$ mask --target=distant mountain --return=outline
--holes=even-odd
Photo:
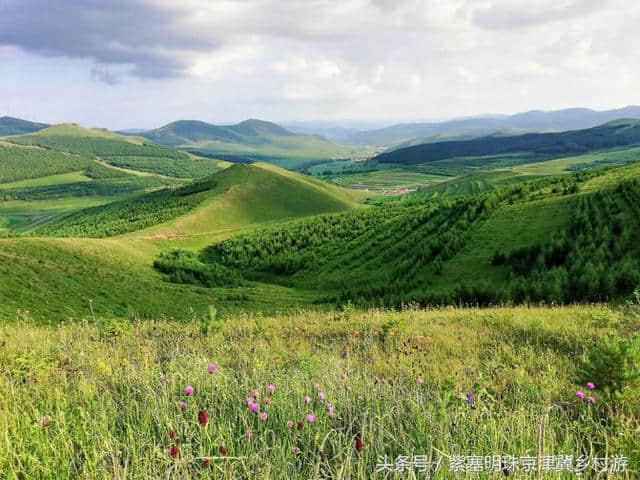
[[[185,150],[199,155],[213,157],[236,162],[264,161],[280,165],[286,168],[296,168],[312,162],[348,155],[351,150],[336,144],[318,135],[304,135],[294,133],[274,123],[254,119],[250,119],[234,125],[226,125],[218,126],[195,120],[184,120],[173,122],[160,128],[139,133],[138,135],[164,146]]]
[[[508,116],[490,116],[466,118],[440,122],[398,124],[379,129],[357,132],[342,141],[347,144],[392,146],[408,142],[406,146],[413,144],[441,141],[447,138],[454,140],[490,135],[499,132],[504,135],[508,135],[537,132],[562,131],[591,128],[616,119],[625,118],[640,118],[640,106],[629,106],[624,108],[605,111],[599,111],[583,108],[576,108],[553,111],[531,111]]]
[[[42,123],[36,123],[12,117],[6,116],[0,118],[0,137],[5,136],[14,135],[37,132],[38,131],[48,127],[49,125]]]
[[[509,136],[492,135],[464,141],[452,141],[420,144],[383,153],[371,160],[382,163],[413,164],[427,163],[450,158],[493,155],[524,152],[540,155],[561,156],[579,154],[594,150],[640,144],[640,120],[627,119],[609,122],[599,127],[555,133],[537,133]]]

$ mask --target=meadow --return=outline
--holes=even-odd
[[[418,468],[440,468],[436,478],[493,478],[496,474],[521,478],[574,478],[580,456],[590,458],[583,471],[590,478],[604,478],[595,458],[609,457],[612,470],[615,457],[625,457],[628,468],[607,478],[637,478],[640,459],[639,365],[625,362],[640,358],[638,307],[630,304],[620,309],[598,306],[382,311],[357,311],[350,307],[327,313],[305,311],[268,317],[257,314],[219,315],[214,309],[187,322],[124,320],[88,316],[78,322],[40,326],[25,318],[0,326],[0,468],[5,478],[77,478],[88,479],[227,478],[298,479],[321,478],[434,478]],[[504,456],[471,475],[454,468],[474,469],[475,457]],[[508,457],[533,457],[537,465],[527,474]],[[561,455],[572,457],[571,471],[548,471]],[[380,470],[385,458],[395,470],[399,456],[408,456],[403,473]],[[626,345],[636,346],[635,354],[612,355]],[[589,361],[594,354],[608,359],[606,366]]]

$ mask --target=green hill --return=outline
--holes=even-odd
[[[630,294],[640,283],[640,251],[635,240],[640,233],[640,184],[637,179],[640,167],[634,166],[548,178],[506,187],[488,193],[446,200],[393,203],[367,209],[294,221],[286,225],[266,228],[212,245],[203,252],[199,261],[232,269],[248,279],[317,291],[319,302],[339,302],[353,301],[395,306],[412,302],[424,304],[466,302],[481,303],[537,301],[560,302],[607,300]]]
[[[454,158],[475,157],[521,153],[548,158],[582,154],[591,151],[640,144],[640,120],[618,120],[594,128],[556,133],[539,133],[510,136],[488,136],[471,140],[440,142],[416,145],[383,153],[372,159],[373,162],[410,165],[428,163]]]
[[[185,186],[157,191],[138,197],[80,211],[42,226],[34,232],[41,235],[83,237],[106,237],[144,230],[143,234],[159,237],[201,233],[223,229],[240,228],[252,224],[342,210],[355,206],[360,195],[340,188],[265,164],[247,165],[237,164],[218,173]]]
[[[36,123],[12,117],[5,116],[0,118],[0,137],[12,135],[16,135],[36,132],[48,127],[49,125],[41,123]]]
[[[351,155],[352,150],[333,143],[319,136],[295,134],[273,123],[252,119],[233,125],[217,126],[198,121],[187,120],[174,122],[154,130],[147,131],[139,134],[158,144],[188,151],[197,154],[237,162],[263,161],[276,164],[288,168],[298,168],[316,161]]]

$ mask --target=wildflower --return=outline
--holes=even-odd
[[[470,406],[472,406],[474,401],[474,395],[472,391],[468,391],[466,395],[466,403]]]
[[[255,398],[250,396],[246,398],[246,402],[248,406],[249,405],[253,403],[255,403]]]
[[[194,394],[194,387],[193,387],[189,385],[184,388],[184,394],[187,396],[193,396]]]
[[[576,397],[580,399],[584,399],[585,397],[585,393],[583,391],[580,391],[576,392]]]
[[[228,454],[228,452],[226,448],[222,445],[219,446],[219,451],[222,456],[226,457]]]
[[[304,397],[304,402],[305,404],[309,404],[311,401],[311,397],[307,395],[307,396]]]
[[[271,384],[267,386],[266,389],[269,395],[273,395],[275,391],[276,388],[275,385]]]
[[[268,404],[271,402],[271,398],[270,397],[266,397],[263,399],[263,403]]]
[[[202,459],[202,467],[205,468],[210,468],[211,464],[211,463],[210,459],[206,458],[204,459]]]
[[[210,363],[208,366],[208,370],[210,374],[214,374],[218,373],[219,370],[219,366],[218,365],[214,363]]]
[[[424,380],[422,378],[418,377],[417,379],[417,383],[420,385],[423,385],[424,384]]]
[[[292,428],[293,426],[293,421],[291,420],[289,420],[286,422],[287,428]]]
[[[305,418],[308,423],[313,423],[315,420],[315,415],[312,413],[308,413]]]
[[[295,446],[292,447],[292,452],[296,455],[300,453],[301,451],[299,447]]]
[[[299,421],[297,424],[297,428],[298,430],[302,430],[304,426],[304,422],[303,421]]]
[[[198,416],[199,421],[200,425],[204,427],[207,425],[208,421],[208,416],[205,410],[200,410]]]
[[[589,390],[594,390],[596,386],[595,385],[593,382],[587,382],[586,385]]]
[[[313,386],[316,391],[319,390],[320,386],[318,383],[314,383],[314,385]]]
[[[588,402],[591,404],[595,404],[596,402],[596,400],[594,396],[591,396],[588,398]]]
[[[329,416],[333,417],[334,415],[334,408],[333,404],[330,403],[326,405],[326,411]]]
[[[169,450],[168,452],[169,456],[173,458],[177,458],[179,454],[179,450],[177,446],[173,445]]]
[[[259,415],[259,420],[263,422],[265,422],[267,420],[268,416],[269,415],[265,412],[261,412]]]
[[[362,451],[364,447],[364,444],[360,436],[358,436],[356,440],[355,447],[358,452]]]
[[[326,398],[326,394],[323,392],[319,392],[318,395],[318,400],[319,398],[320,402],[324,402],[324,401]]]
[[[259,389],[252,389],[250,393],[250,396],[256,398],[254,397],[259,397],[260,392]]]
[[[171,430],[169,433],[169,438],[171,439],[175,439],[177,436],[177,434],[175,430]]]
[[[251,429],[246,429],[244,433],[244,435],[246,439],[250,439],[251,438],[253,434]]]
[[[253,402],[254,403],[249,404],[249,408],[250,412],[254,413],[258,411],[259,410],[259,406],[257,403]]]

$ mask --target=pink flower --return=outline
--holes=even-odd
[[[308,423],[313,423],[315,420],[315,415],[312,413],[308,413],[305,418]]]
[[[276,389],[275,385],[271,384],[267,386],[266,389],[269,395],[273,395]]]
[[[314,383],[313,387],[314,387],[315,390],[319,390],[320,386],[318,383]]]
[[[287,428],[292,428],[293,426],[293,421],[289,420],[286,422]]]
[[[180,409],[181,410],[185,410],[187,405],[185,401],[180,401],[178,405]]]
[[[268,416],[269,415],[265,412],[261,412],[259,415],[259,420],[263,422],[265,422],[267,420]]]
[[[593,382],[588,382],[586,385],[589,390],[594,390],[596,386],[595,385]]]
[[[329,416],[333,417],[334,415],[334,406],[330,403],[326,405],[326,411]]]
[[[184,388],[184,394],[187,396],[193,396],[195,391],[193,387],[189,385]]]
[[[208,366],[208,370],[210,374],[214,374],[218,373],[219,368],[217,364],[211,363]]]
[[[319,398],[320,402],[324,402],[324,401],[326,398],[326,394],[323,392],[319,392],[318,395],[318,400]]]
[[[304,402],[305,404],[309,404],[311,401],[311,397],[307,395],[307,396],[304,397]]]
[[[588,402],[591,404],[595,404],[596,402],[596,401],[595,397],[591,396],[588,398]]]
[[[249,407],[250,412],[254,413],[258,411],[259,409],[259,405],[256,403],[254,402],[250,404]]]
[[[258,397],[260,392],[259,389],[254,389],[250,391],[250,396],[254,397]]]
[[[246,402],[248,406],[249,405],[255,402],[255,399],[252,397],[250,396],[246,398]]]
[[[580,391],[576,392],[576,394],[577,398],[582,399],[586,398],[585,397],[585,393],[583,391]]]

